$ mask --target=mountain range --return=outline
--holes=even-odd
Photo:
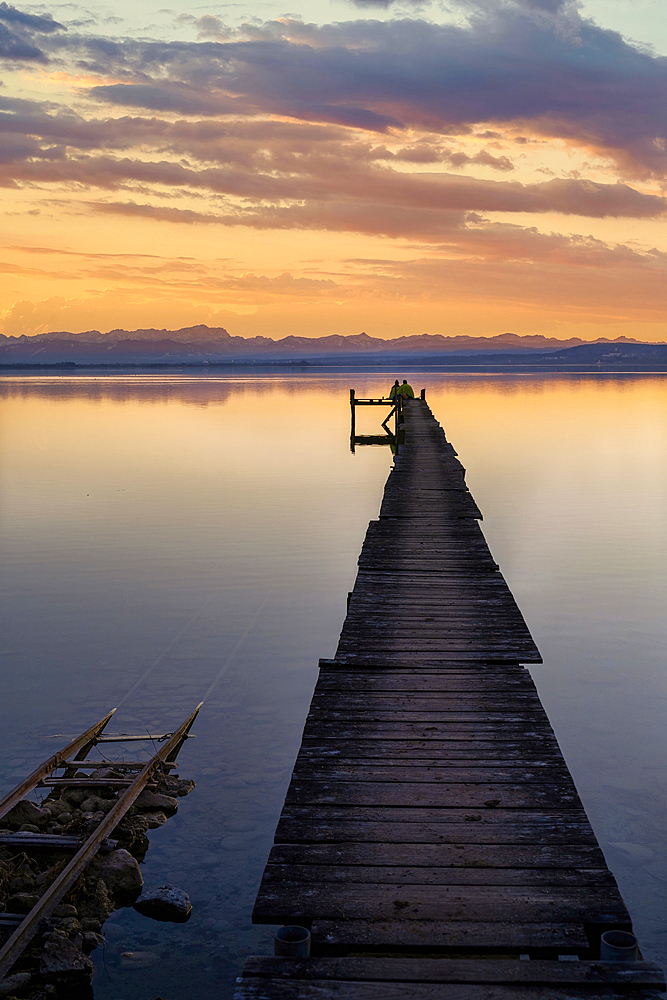
[[[599,345],[639,345],[634,338],[599,339],[591,342],[576,338],[560,340],[539,335],[521,335],[505,333],[489,337],[451,336],[424,334],[385,339],[366,334],[317,337],[290,336],[277,340],[262,336],[247,338],[231,335],[225,328],[197,325],[172,331],[164,329],[112,330],[105,333],[96,330],[77,333],[62,331],[33,335],[9,336],[0,334],[0,364],[130,364],[134,363],[195,364],[235,361],[317,359],[361,356],[415,358],[422,360],[425,356],[544,354],[582,346]]]

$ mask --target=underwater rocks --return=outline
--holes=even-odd
[[[182,889],[170,884],[166,884],[142,894],[132,906],[138,912],[153,919],[166,922],[184,923],[189,919],[192,907],[189,897]]]

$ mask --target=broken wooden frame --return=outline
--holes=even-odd
[[[382,397],[362,399],[357,397],[355,389],[350,389],[351,424],[350,437],[350,450],[354,454],[357,446],[374,445],[389,445],[394,452],[400,443],[399,428],[403,420],[402,415],[405,397],[400,394],[394,398]],[[390,406],[389,412],[381,424],[385,431],[385,435],[356,435],[356,406]],[[394,417],[394,430],[390,430],[388,425],[392,417]],[[421,389],[421,399],[425,399],[425,390]]]
[[[70,862],[23,920],[0,951],[0,979],[7,974],[36,932],[41,921],[47,918],[74,884],[106,840],[108,834],[114,829],[158,771],[170,769],[185,741],[203,703],[200,703],[186,720],[175,732],[158,737],[165,745],[145,764],[129,762],[142,769],[136,777],[119,782],[125,787],[112,808],[82,845]],[[39,767],[0,802],[0,818],[5,815],[32,790],[41,784],[54,784],[54,780],[45,780],[57,768],[66,768],[66,774],[82,767],[97,768],[99,762],[87,762],[84,758],[95,743],[126,742],[124,735],[100,738],[100,734],[116,709],[86,731]],[[75,779],[73,775],[59,780],[66,786],[99,785],[95,780]],[[108,761],[107,767],[122,767],[123,762]],[[104,784],[118,787],[118,779],[109,779]],[[157,738],[147,734],[141,739],[152,742]],[[84,759],[69,756],[73,753],[83,754]]]

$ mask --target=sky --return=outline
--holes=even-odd
[[[0,333],[13,336],[45,332],[180,327],[204,323],[243,336],[358,334],[389,337],[428,333],[491,336],[506,332],[563,338],[632,337],[646,341],[667,341],[667,195],[667,20],[661,0],[289,0],[161,6],[151,0],[125,0],[12,5],[0,0]]]

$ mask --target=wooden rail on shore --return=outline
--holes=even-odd
[[[631,930],[631,919],[598,845],[525,663],[541,663],[537,648],[479,528],[480,513],[465,484],[463,468],[423,399],[404,405],[404,439],[386,486],[379,519],[370,523],[335,659],[323,661],[295,767],[252,916],[255,923],[305,925],[312,933],[310,959],[251,958],[238,982],[236,1000],[571,1000],[580,998],[657,997],[665,987],[662,971],[651,962],[599,962],[600,934],[611,929]]]

